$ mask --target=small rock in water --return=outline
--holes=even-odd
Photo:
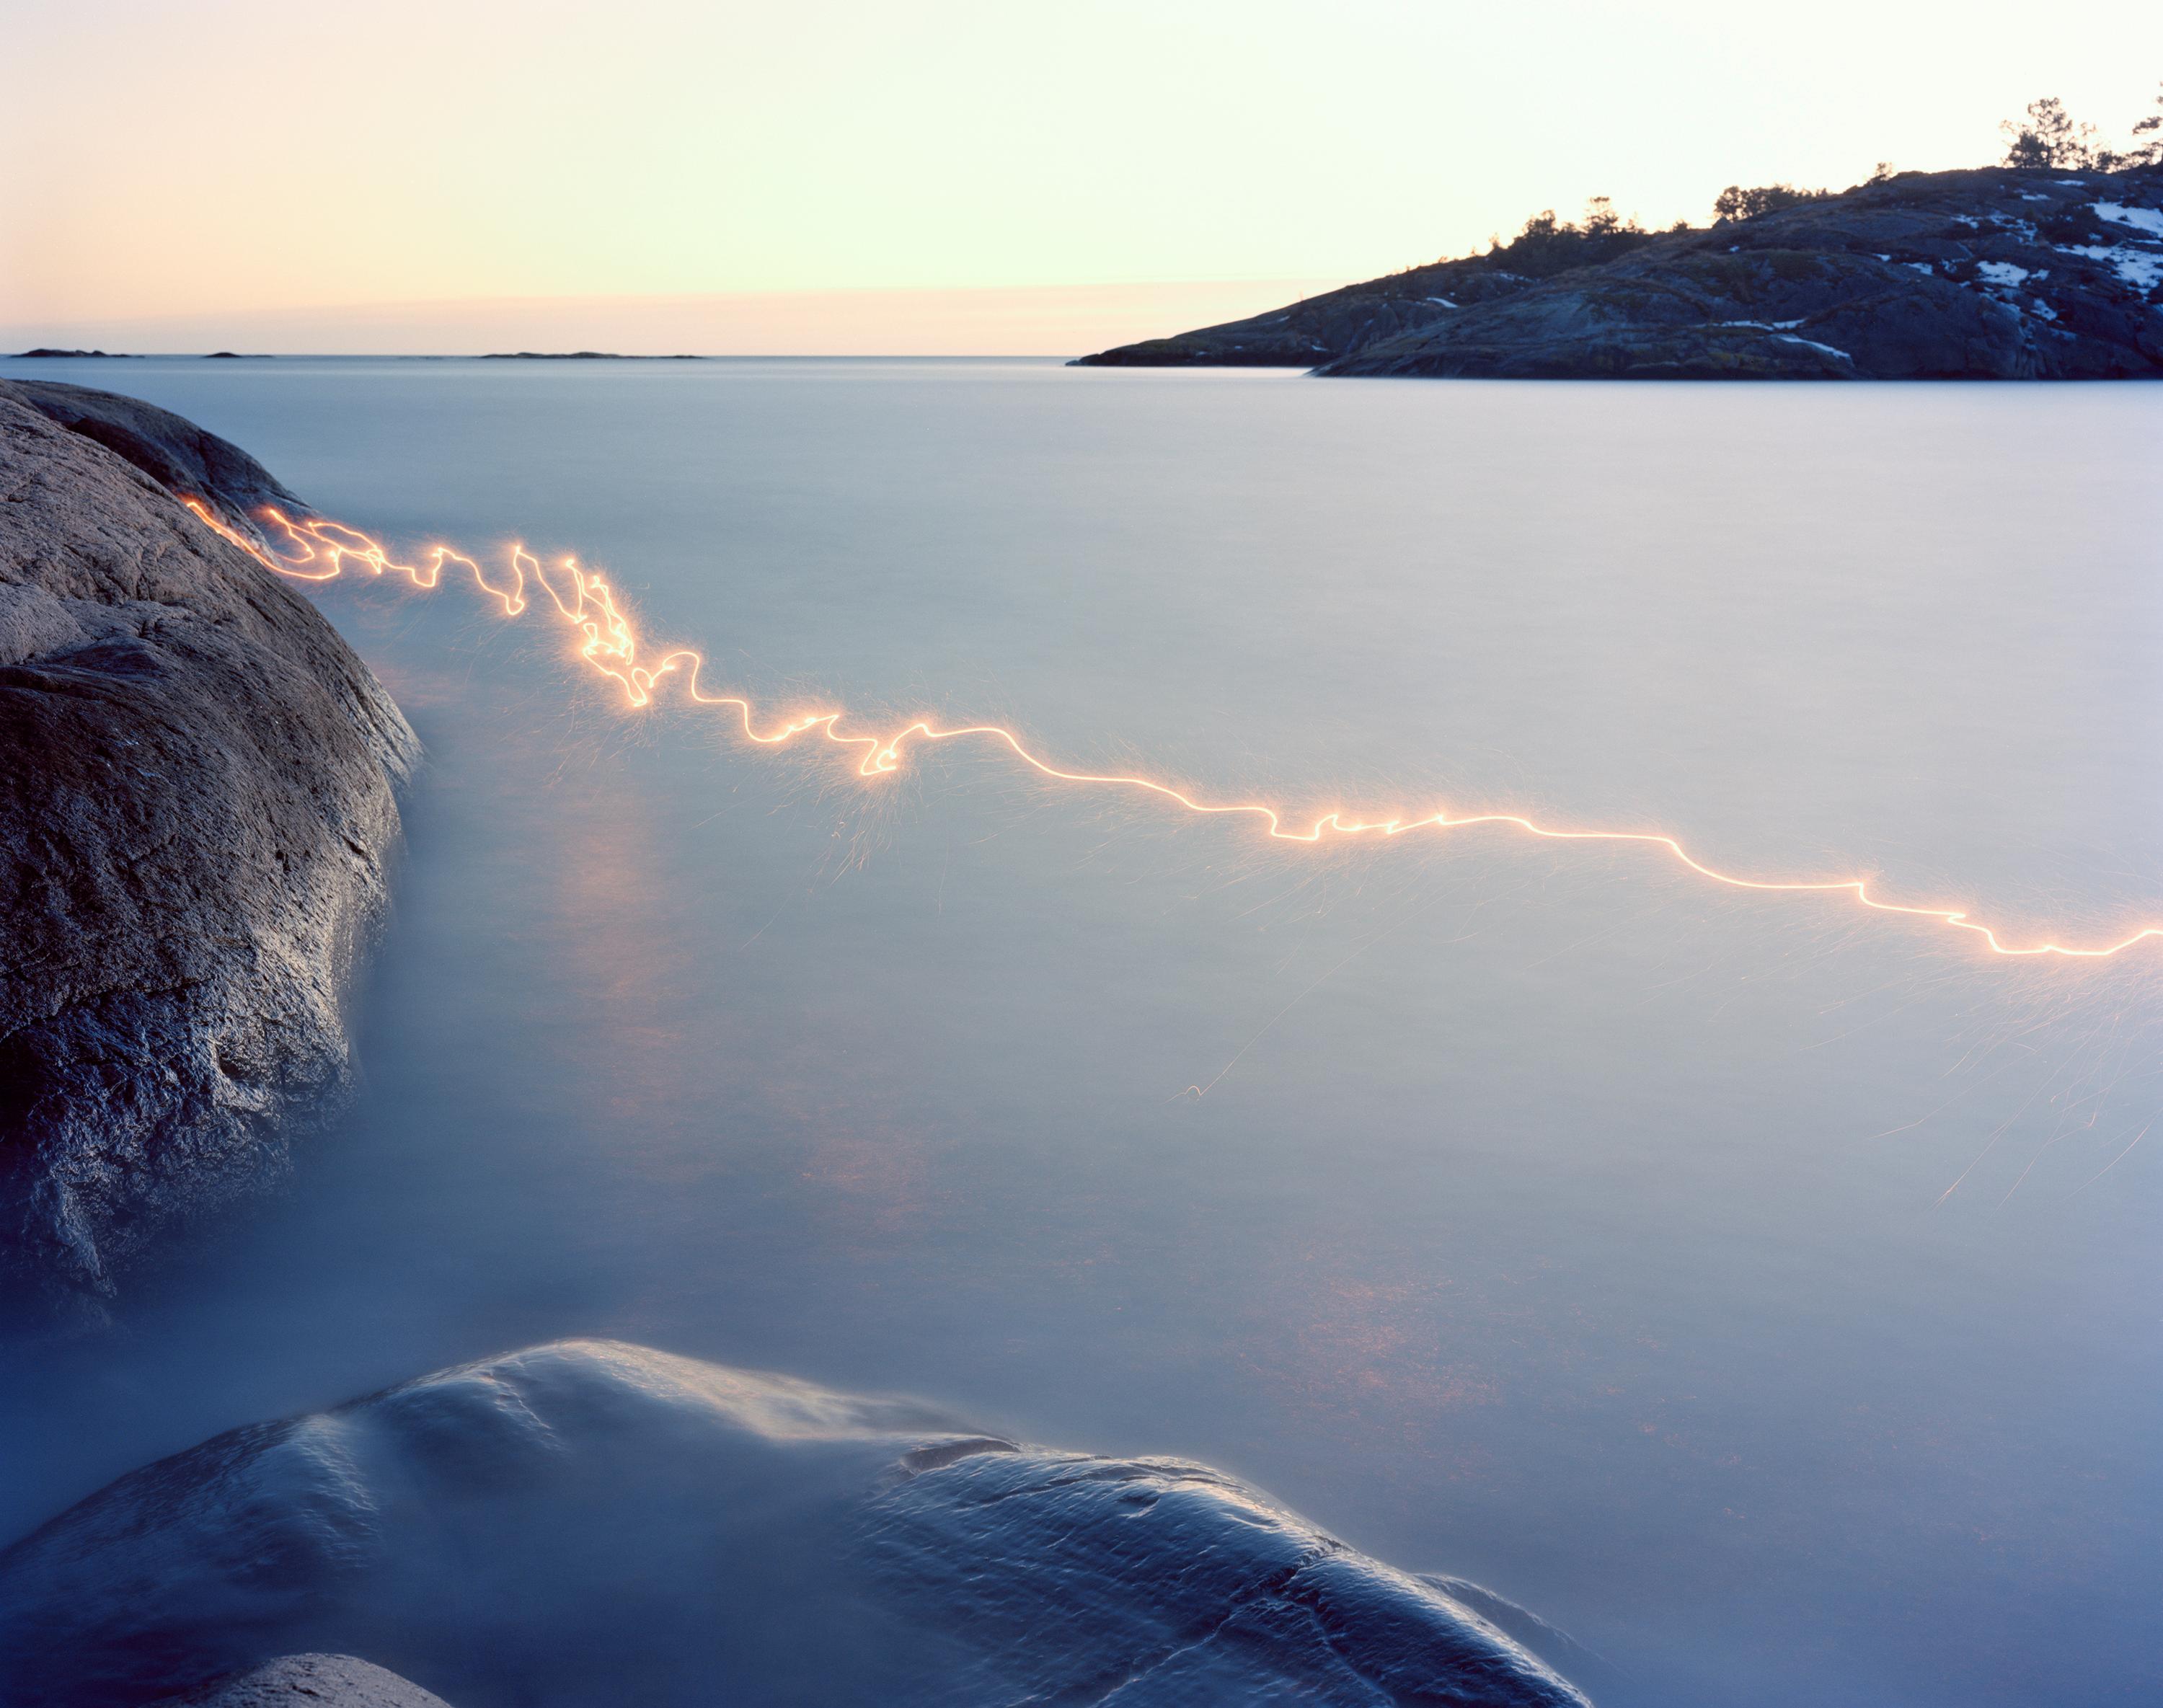
[[[348,1655],[302,1654],[288,1656],[159,1703],[154,1708],[451,1708],[443,1699],[383,1669]]]

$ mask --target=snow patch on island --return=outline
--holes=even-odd
[[[2061,252],[2109,264],[2120,281],[2144,292],[2163,284],[2163,252],[2150,251],[2126,246],[2061,246]]]
[[[1852,363],[1854,359],[1851,354],[1828,344],[1803,338],[1792,333],[1782,333],[1778,335],[1780,341],[1800,345],[1824,353],[1843,361]]]
[[[2110,202],[2092,203],[2092,210],[2100,218],[2109,223],[2127,225],[2145,232],[2155,238],[2163,240],[2163,211]]]

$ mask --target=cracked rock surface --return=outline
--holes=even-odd
[[[1419,1578],[1374,1559],[1222,1471],[1171,1458],[1123,1459],[1030,1446],[970,1428],[919,1402],[862,1396],[611,1342],[563,1341],[435,1374],[325,1412],[240,1428],[127,1475],[0,1553],[0,1674],[15,1680],[14,1708],[131,1708],[198,1680],[301,1649],[362,1652],[471,1708],[573,1708],[635,1699],[647,1708],[704,1708],[718,1700],[984,1708],[1023,1702],[1162,1708],[1202,1703],[1586,1708],[1542,1652],[1569,1639],[1474,1585]],[[1522,1627],[1513,1638],[1467,1601],[1482,1596]]]
[[[75,1297],[111,1291],[114,1262],[160,1223],[275,1174],[294,1130],[330,1107],[351,1080],[350,1049],[340,1004],[351,964],[385,899],[385,864],[399,831],[394,788],[417,760],[417,739],[372,674],[307,600],[184,511],[165,479],[240,522],[258,503],[294,501],[250,457],[178,417],[132,400],[72,386],[0,382],[0,1259]]]

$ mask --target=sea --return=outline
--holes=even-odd
[[[240,443],[318,509],[413,555],[445,541],[493,565],[507,542],[605,574],[647,652],[698,647],[704,689],[752,700],[758,729],[839,711],[846,730],[996,724],[1056,770],[1155,779],[1204,804],[1272,804],[1284,826],[1492,814],[1667,842],[1541,838],[1515,822],[1301,841],[1145,789],[1047,777],[994,736],[905,746],[887,776],[818,737],[752,743],[732,708],[630,704],[542,605],[513,621],[453,575],[433,593],[357,573],[307,589],[406,708],[428,752],[406,795],[394,909],[354,990],[361,1091],[269,1195],[183,1230],[129,1275],[106,1328],[0,1338],[0,1540],[17,1536],[124,1471],[238,1424],[327,1406],[438,1367],[568,1336],[595,1336],[937,1404],[1020,1440],[1218,1465],[1381,1560],[1478,1580],[1604,1656],[1620,1708],[2070,1708],[2163,1699],[2154,1602],[2163,1578],[2162,937],[2091,959],[1993,948],[2109,946],[2163,919],[2163,386],[1331,382],[1284,373],[1075,370],[1050,359],[558,362],[289,358],[0,363],[0,373],[128,391]]]

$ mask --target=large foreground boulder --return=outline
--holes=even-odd
[[[1173,1459],[1116,1459],[1028,1446],[970,1428],[918,1402],[862,1396],[609,1342],[565,1342],[445,1371],[327,1412],[237,1430],[122,1479],[0,1553],[0,1669],[15,1708],[131,1708],[201,1679],[301,1649],[364,1653],[468,1708],[704,1707],[724,1700],[817,1705],[1191,1704],[1450,1704],[1490,1708],[1584,1708],[1579,1692],[1442,1585],[1382,1565],[1222,1472]]]
[[[275,1167],[295,1127],[328,1108],[350,1080],[350,1050],[339,1004],[350,966],[386,895],[385,866],[399,830],[393,789],[418,754],[413,732],[369,672],[306,599],[185,510],[176,489],[241,521],[257,503],[291,499],[251,458],[164,411],[79,387],[0,383],[0,1260],[81,1291],[109,1290],[114,1260],[161,1219],[228,1195]]]

